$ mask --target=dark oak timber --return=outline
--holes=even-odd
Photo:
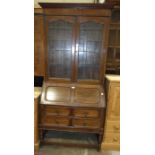
[[[44,3],[40,2],[39,4],[42,8],[46,9],[49,8],[47,9],[52,8],[66,8],[70,9],[68,8],[73,9],[73,8],[80,9],[109,9],[113,8],[113,5],[109,3],[99,4],[82,3]]]
[[[98,135],[97,142],[94,144],[88,144],[62,143],[62,145],[72,146],[95,147],[99,150],[101,149],[101,145],[103,138],[106,103],[105,100],[105,94],[103,86],[106,67],[106,60],[109,36],[109,29],[112,5],[110,3],[100,4],[77,4],[43,3],[39,3],[42,7],[42,9],[35,10],[35,16],[41,16],[43,25],[41,30],[43,35],[41,36],[42,40],[43,55],[44,61],[43,65],[45,74],[45,80],[43,86],[39,108],[39,132],[41,144],[60,144],[56,142],[50,141],[46,135],[50,132],[58,131],[60,132],[92,134]]]

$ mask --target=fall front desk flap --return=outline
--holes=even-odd
[[[95,106],[96,108],[97,104],[99,107],[105,107],[105,100],[104,96],[105,96],[102,86],[98,85],[89,85],[71,84],[58,84],[44,83],[43,86],[43,90],[41,98],[41,104],[64,105],[68,106],[66,105],[78,106],[79,104],[85,106]]]

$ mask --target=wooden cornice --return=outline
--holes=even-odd
[[[100,4],[86,3],[50,3],[40,2],[39,4],[43,9],[56,8],[68,8],[83,9],[112,9],[114,5],[109,3]]]

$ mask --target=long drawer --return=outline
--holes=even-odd
[[[47,115],[53,115],[68,116],[70,113],[70,109],[65,107],[61,107],[60,109],[60,107],[48,106],[42,106],[41,109],[42,112]]]
[[[98,111],[94,109],[74,109],[73,115],[77,117],[82,117],[86,118],[87,117],[91,117],[95,118],[99,117],[99,111]]]
[[[69,126],[69,123],[70,119],[69,118],[57,117],[52,117],[54,116],[50,117],[52,116],[46,116],[41,118],[41,123],[44,124],[54,126]]]
[[[72,125],[75,127],[79,127],[92,128],[99,128],[100,126],[100,124],[99,119],[73,119],[72,121]]]
[[[73,109],[73,111],[71,115],[70,114],[72,109],[67,107],[62,107],[46,106],[41,106],[41,113],[43,113],[47,115],[55,115],[66,116],[70,116],[68,115],[75,117],[82,117],[84,118],[89,117],[94,118],[98,118],[100,113],[97,109],[91,109],[77,108]]]

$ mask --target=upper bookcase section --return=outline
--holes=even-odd
[[[56,3],[40,3],[43,9],[44,27],[45,66],[45,80],[53,82],[65,82],[70,83],[75,82],[84,84],[88,83],[95,84],[102,84],[104,79],[106,63],[106,58],[108,39],[108,33],[110,21],[111,13],[111,9],[112,5],[106,4],[90,4]]]

